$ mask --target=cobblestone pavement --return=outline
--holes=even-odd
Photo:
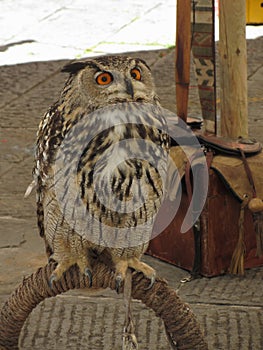
[[[23,5],[16,0],[2,0],[0,4],[1,18],[0,49],[0,64],[67,58],[96,55],[103,53],[159,49],[174,45],[175,30],[176,0],[136,0],[132,1],[110,0],[104,0],[100,2],[95,0],[59,0],[55,1],[49,0],[37,3],[32,0],[23,0]]]
[[[0,64],[11,64],[43,60],[49,60],[69,58],[79,58],[83,56],[92,56],[104,53],[150,50],[166,48],[174,45],[175,39],[176,15],[176,0],[135,0],[131,1],[125,0],[104,0],[100,2],[95,0],[49,0],[38,2],[31,0],[0,0],[0,20],[1,24],[0,43]],[[255,38],[263,35],[263,26],[250,26],[246,27],[247,39]],[[216,12],[215,36],[218,41],[218,10]]]
[[[34,194],[25,200],[23,196],[26,188],[31,181],[31,175],[35,137],[40,118],[49,105],[54,102],[65,80],[65,75],[60,73],[60,69],[72,55],[64,59],[0,66],[0,165],[0,304],[4,302],[8,296],[21,281],[23,277],[30,274],[46,263],[43,241],[39,238],[36,226],[35,203]],[[121,336],[123,320],[122,298],[111,291],[102,291],[93,295],[84,290],[69,292],[41,303],[32,313],[24,326],[20,339],[20,348],[29,350],[60,349],[107,349],[121,350]],[[177,293],[191,306],[204,329],[209,345],[209,349],[246,350],[263,350],[263,314],[262,310],[263,290],[263,269],[258,267],[246,271],[245,277],[224,276],[197,279],[183,285]],[[263,71],[263,37],[248,41],[248,53],[249,125],[250,135],[263,143],[263,89],[262,85]],[[175,112],[174,53],[173,49],[164,49],[160,50],[135,52],[131,54],[145,59],[151,66],[157,87],[163,106]],[[135,300],[133,307],[140,350],[155,350],[169,349],[162,324],[149,309]],[[189,274],[186,271],[147,256],[143,259],[156,269],[159,275],[167,279],[170,285],[177,288],[181,279]],[[200,108],[195,81],[192,73],[189,108],[189,114],[193,116],[200,115]],[[59,7],[62,1],[45,1],[47,7],[52,8],[52,16],[48,10],[40,15],[44,22],[63,10]],[[5,33],[11,33],[15,41],[20,40],[16,35],[24,33],[21,28],[12,34],[10,26]],[[152,8],[164,5],[165,1],[151,2]],[[134,1],[134,17],[140,5],[140,1]],[[10,6],[16,1],[2,1],[0,5]],[[28,18],[21,12],[25,29]],[[73,6],[73,1],[68,1],[68,6]],[[74,1],[75,6],[80,2]]]

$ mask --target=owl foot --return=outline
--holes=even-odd
[[[55,259],[54,258],[54,254],[53,254],[49,256],[48,259],[48,263],[52,263]]]
[[[120,289],[125,278],[128,267],[128,261],[126,260],[121,259],[117,261],[115,266],[116,268],[115,286],[116,291],[119,295]]]
[[[154,272],[154,274],[150,279],[150,283],[148,287],[144,289],[147,290],[151,289],[153,285],[155,282],[156,278],[156,274]]]
[[[68,260],[64,260],[60,262],[59,262],[57,266],[51,275],[49,279],[49,285],[51,289],[54,283],[54,282],[59,281],[62,276],[64,272],[68,270],[71,265],[72,267],[72,262],[71,264]],[[56,261],[56,260],[54,257],[54,256],[49,257],[53,259]]]
[[[144,274],[144,276],[150,280],[150,284],[149,285],[145,290],[151,289],[156,279],[156,273],[154,269],[148,265],[142,262],[137,258],[129,258],[131,259],[123,260],[125,259],[120,259],[116,264],[116,269],[115,286],[116,292],[119,293],[122,284],[125,279],[126,273],[128,268],[131,268],[135,270]]]
[[[117,275],[115,279],[115,289],[118,295],[120,293],[120,289],[123,281],[123,279],[121,275]]]
[[[131,268],[144,274],[144,276],[150,280],[150,284],[149,285],[145,290],[151,289],[156,279],[156,273],[154,269],[145,263],[134,257],[135,258],[130,258],[128,261],[128,266]]]
[[[58,280],[56,275],[53,273],[52,274],[49,279],[48,283],[50,288],[52,289],[53,285],[53,283],[57,281]]]
[[[84,273],[84,275],[88,277],[89,281],[89,288],[93,287],[92,286],[92,274],[91,270],[87,267],[86,266]]]
[[[88,277],[89,281],[89,287],[93,286],[92,285],[92,271],[87,261],[86,256],[84,259],[80,259],[76,261],[75,259],[63,259],[59,262],[57,266],[51,275],[49,279],[49,285],[51,289],[52,287],[54,282],[59,281],[65,271],[66,272],[72,265],[77,264],[80,270],[84,275]],[[57,261],[56,256],[55,258],[54,254],[49,258],[56,261]]]

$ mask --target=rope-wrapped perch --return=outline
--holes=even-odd
[[[49,286],[48,281],[56,265],[55,263],[49,263],[22,281],[3,306],[0,312],[0,350],[17,350],[19,336],[24,323],[32,310],[42,301],[47,298],[52,297],[72,289],[87,288],[89,284],[88,278],[79,273],[78,267],[74,266],[67,271],[63,276],[60,281],[54,283],[52,289]],[[171,346],[175,349],[207,350],[208,348],[202,332],[194,314],[192,312],[187,304],[183,303],[172,288],[168,287],[167,283],[163,280],[158,278],[151,289],[147,290],[149,280],[140,273],[133,273],[132,280],[132,297],[141,301],[155,312],[157,316],[163,320],[170,343],[177,344]],[[108,288],[115,289],[115,280],[114,273],[108,266],[99,261],[93,268],[93,287],[98,288]]]

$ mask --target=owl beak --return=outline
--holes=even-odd
[[[134,97],[134,92],[132,83],[129,79],[125,79],[126,89],[127,94],[129,94],[133,99]]]

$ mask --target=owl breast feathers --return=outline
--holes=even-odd
[[[94,59],[74,62],[64,67],[62,71],[70,74],[58,101],[47,112],[40,123],[38,132],[35,165],[33,173],[37,188],[37,212],[40,235],[44,238],[49,257],[58,263],[51,277],[50,284],[59,279],[71,265],[77,264],[81,271],[87,275],[92,283],[92,253],[102,254],[105,250],[111,257],[116,270],[116,289],[124,279],[128,267],[138,270],[151,280],[150,285],[154,283],[155,271],[140,260],[148,245],[156,215],[161,205],[165,191],[166,167],[170,144],[165,119],[156,94],[150,69],[143,60],[120,56],[107,56]]]

